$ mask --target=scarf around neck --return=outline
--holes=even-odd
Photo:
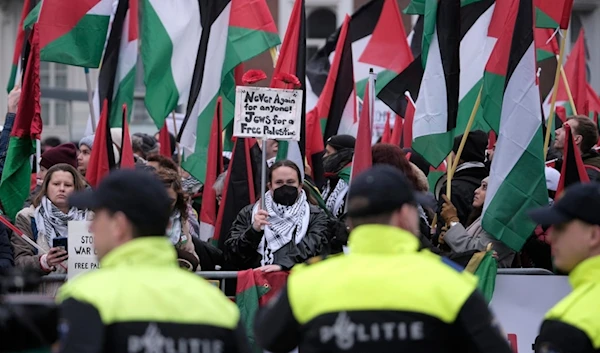
[[[264,235],[258,247],[257,252],[262,255],[261,265],[273,264],[273,254],[293,240],[297,244],[303,239],[308,229],[310,214],[310,208],[304,190],[301,190],[298,198],[294,204],[290,206],[281,205],[274,202],[270,191],[265,194],[265,208],[269,215],[268,221],[269,225],[264,228]],[[259,209],[260,202],[257,202],[253,208],[252,215],[252,220]]]
[[[173,245],[177,245],[180,241],[183,235],[183,230],[182,225],[181,214],[179,210],[174,210],[170,216],[169,221],[169,225],[166,231],[166,235],[170,240]]]
[[[60,210],[44,195],[39,206],[35,208],[34,217],[38,233],[44,235],[49,247],[52,247],[52,240],[56,237],[68,237],[68,221],[79,221],[87,219],[87,211],[81,210],[74,207],[70,208],[67,214],[64,213]]]

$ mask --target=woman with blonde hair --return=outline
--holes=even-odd
[[[52,272],[61,273],[66,273],[66,261],[68,257],[67,251],[61,247],[53,247],[53,240],[58,237],[68,237],[68,222],[87,220],[90,213],[73,207],[69,207],[68,198],[73,192],[85,190],[85,182],[77,170],[72,165],[62,163],[53,166],[47,171],[40,191],[34,198],[31,206],[25,208],[16,215],[15,226],[46,252],[42,253],[23,239],[18,234],[13,234],[11,241],[14,250],[15,266],[25,270],[32,270],[43,276]],[[51,289],[47,286],[46,293],[53,294],[58,287]]]

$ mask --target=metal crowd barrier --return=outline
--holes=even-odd
[[[227,286],[227,279],[236,279],[238,272],[236,271],[203,271],[199,272],[196,272],[197,275],[207,280],[212,284],[216,286],[225,294]],[[546,276],[550,275],[554,275],[554,273],[546,269],[534,268],[502,268],[504,269],[498,269],[497,275],[504,275],[520,276],[527,275],[542,275]],[[42,283],[54,283],[66,281],[67,277],[65,274],[52,274],[41,277]]]

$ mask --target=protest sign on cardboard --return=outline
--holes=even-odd
[[[99,268],[99,266],[94,245],[94,239],[92,233],[89,232],[89,221],[70,221],[68,224],[68,253],[69,257],[68,262],[68,280],[82,273]]]
[[[234,123],[234,136],[284,140],[300,141],[301,123],[301,114],[303,94],[302,90],[281,89],[238,86],[236,92]]]

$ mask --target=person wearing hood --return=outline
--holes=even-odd
[[[79,143],[79,152],[77,156],[77,161],[78,163],[77,168],[80,173],[85,177],[94,141],[95,135],[89,135],[81,139]]]
[[[72,143],[66,143],[50,149],[42,153],[40,163],[40,170],[37,174],[36,178],[36,187],[33,189],[25,203],[24,207],[29,207],[32,203],[32,201],[42,188],[42,184],[49,169],[55,165],[63,163],[78,169],[78,164],[77,147]]]
[[[327,208],[334,217],[338,218],[343,215],[345,208],[346,197],[349,187],[349,183],[351,172],[351,163],[353,158],[356,139],[350,135],[337,135],[329,138],[326,145],[325,154],[323,158],[323,167],[325,172],[326,182],[322,195]]]
[[[328,240],[328,217],[318,206],[312,205],[307,201],[307,196],[302,187],[301,173],[298,167],[294,162],[287,160],[275,162],[270,169],[269,175],[268,190],[263,196],[265,208],[261,210],[261,200],[242,209],[233,223],[230,231],[230,235],[226,241],[224,247],[225,262],[238,270],[257,268],[264,272],[270,272],[291,269],[295,264],[302,263],[313,257],[329,253]]]
[[[482,226],[482,212],[487,190],[489,176],[482,180],[480,187],[475,190],[472,204],[473,210],[465,227],[459,221],[456,208],[446,195],[442,195],[444,202],[441,213],[442,218],[449,228],[446,232],[440,235],[440,241],[448,245],[454,253],[462,253],[472,250],[485,251],[491,242],[492,248],[497,254],[498,258],[498,266],[502,268],[510,268],[515,256],[515,252],[501,241],[495,238],[484,230]]]
[[[467,226],[467,221],[473,210],[473,201],[476,189],[480,187],[482,180],[488,176],[489,172],[484,163],[485,159],[485,153],[488,143],[488,135],[480,129],[469,133],[464,147],[451,182],[451,192],[450,199],[457,211],[458,220],[463,226]],[[442,196],[446,194],[447,174],[444,174],[436,184],[434,194],[438,202],[438,235],[444,225],[441,213],[442,207],[445,201]],[[459,135],[454,140],[454,145],[452,151],[456,154],[459,148],[463,135]]]
[[[579,148],[581,153],[581,157],[590,181],[600,181],[600,154],[594,149],[599,139],[598,128],[595,122],[586,116],[579,115],[568,118],[565,124],[569,125],[575,143]],[[554,147],[562,152],[565,142],[565,134],[563,126],[556,130],[556,135],[554,143]]]

